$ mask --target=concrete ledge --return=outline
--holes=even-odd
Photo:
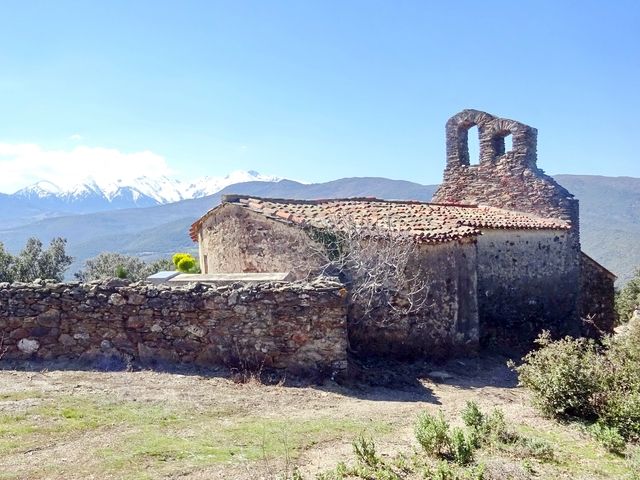
[[[162,284],[167,282],[171,279],[181,274],[176,271],[161,271],[147,277],[147,281],[148,281],[154,284]]]
[[[215,284],[220,285],[238,283],[258,283],[291,281],[293,278],[290,272],[269,272],[265,273],[226,273],[204,274],[178,274],[168,279],[165,283],[172,285],[182,285],[195,282]]]

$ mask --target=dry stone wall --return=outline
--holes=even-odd
[[[0,351],[5,359],[63,359],[92,361],[108,358],[152,364],[188,363],[206,366],[223,365],[262,366],[302,373],[312,371],[327,373],[346,368],[347,340],[345,294],[341,284],[328,280],[322,280],[311,283],[291,283],[223,286],[219,287],[196,284],[178,288],[145,284],[130,284],[118,279],[100,283],[47,283],[40,281],[28,284],[14,284],[0,283]]]

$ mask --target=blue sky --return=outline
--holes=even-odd
[[[0,191],[7,192],[45,175],[72,176],[81,171],[103,176],[116,169],[123,174],[168,173],[184,179],[245,169],[310,181],[322,181],[348,176],[382,176],[426,183],[439,183],[444,165],[444,124],[450,116],[465,108],[475,108],[524,122],[539,129],[539,164],[548,174],[562,173],[640,176],[636,116],[640,109],[640,2],[634,1],[384,1],[61,1],[4,1],[0,21],[0,142]]]

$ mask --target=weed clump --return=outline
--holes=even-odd
[[[427,453],[431,455],[444,455],[449,451],[450,447],[449,423],[445,419],[443,412],[440,412],[436,415],[431,415],[426,412],[424,412],[419,415],[415,428],[415,435],[418,442]]]

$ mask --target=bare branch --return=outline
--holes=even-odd
[[[418,261],[418,248],[413,238],[409,235],[396,231],[391,218],[388,217],[381,222],[366,227],[355,223],[349,218],[336,218],[331,220],[325,229],[311,228],[308,232],[314,241],[309,254],[322,266],[309,272],[310,276],[323,275],[339,276],[349,287],[349,298],[352,305],[356,308],[361,319],[369,317],[376,311],[384,309],[386,315],[394,317],[415,314],[428,306],[430,283]]]

